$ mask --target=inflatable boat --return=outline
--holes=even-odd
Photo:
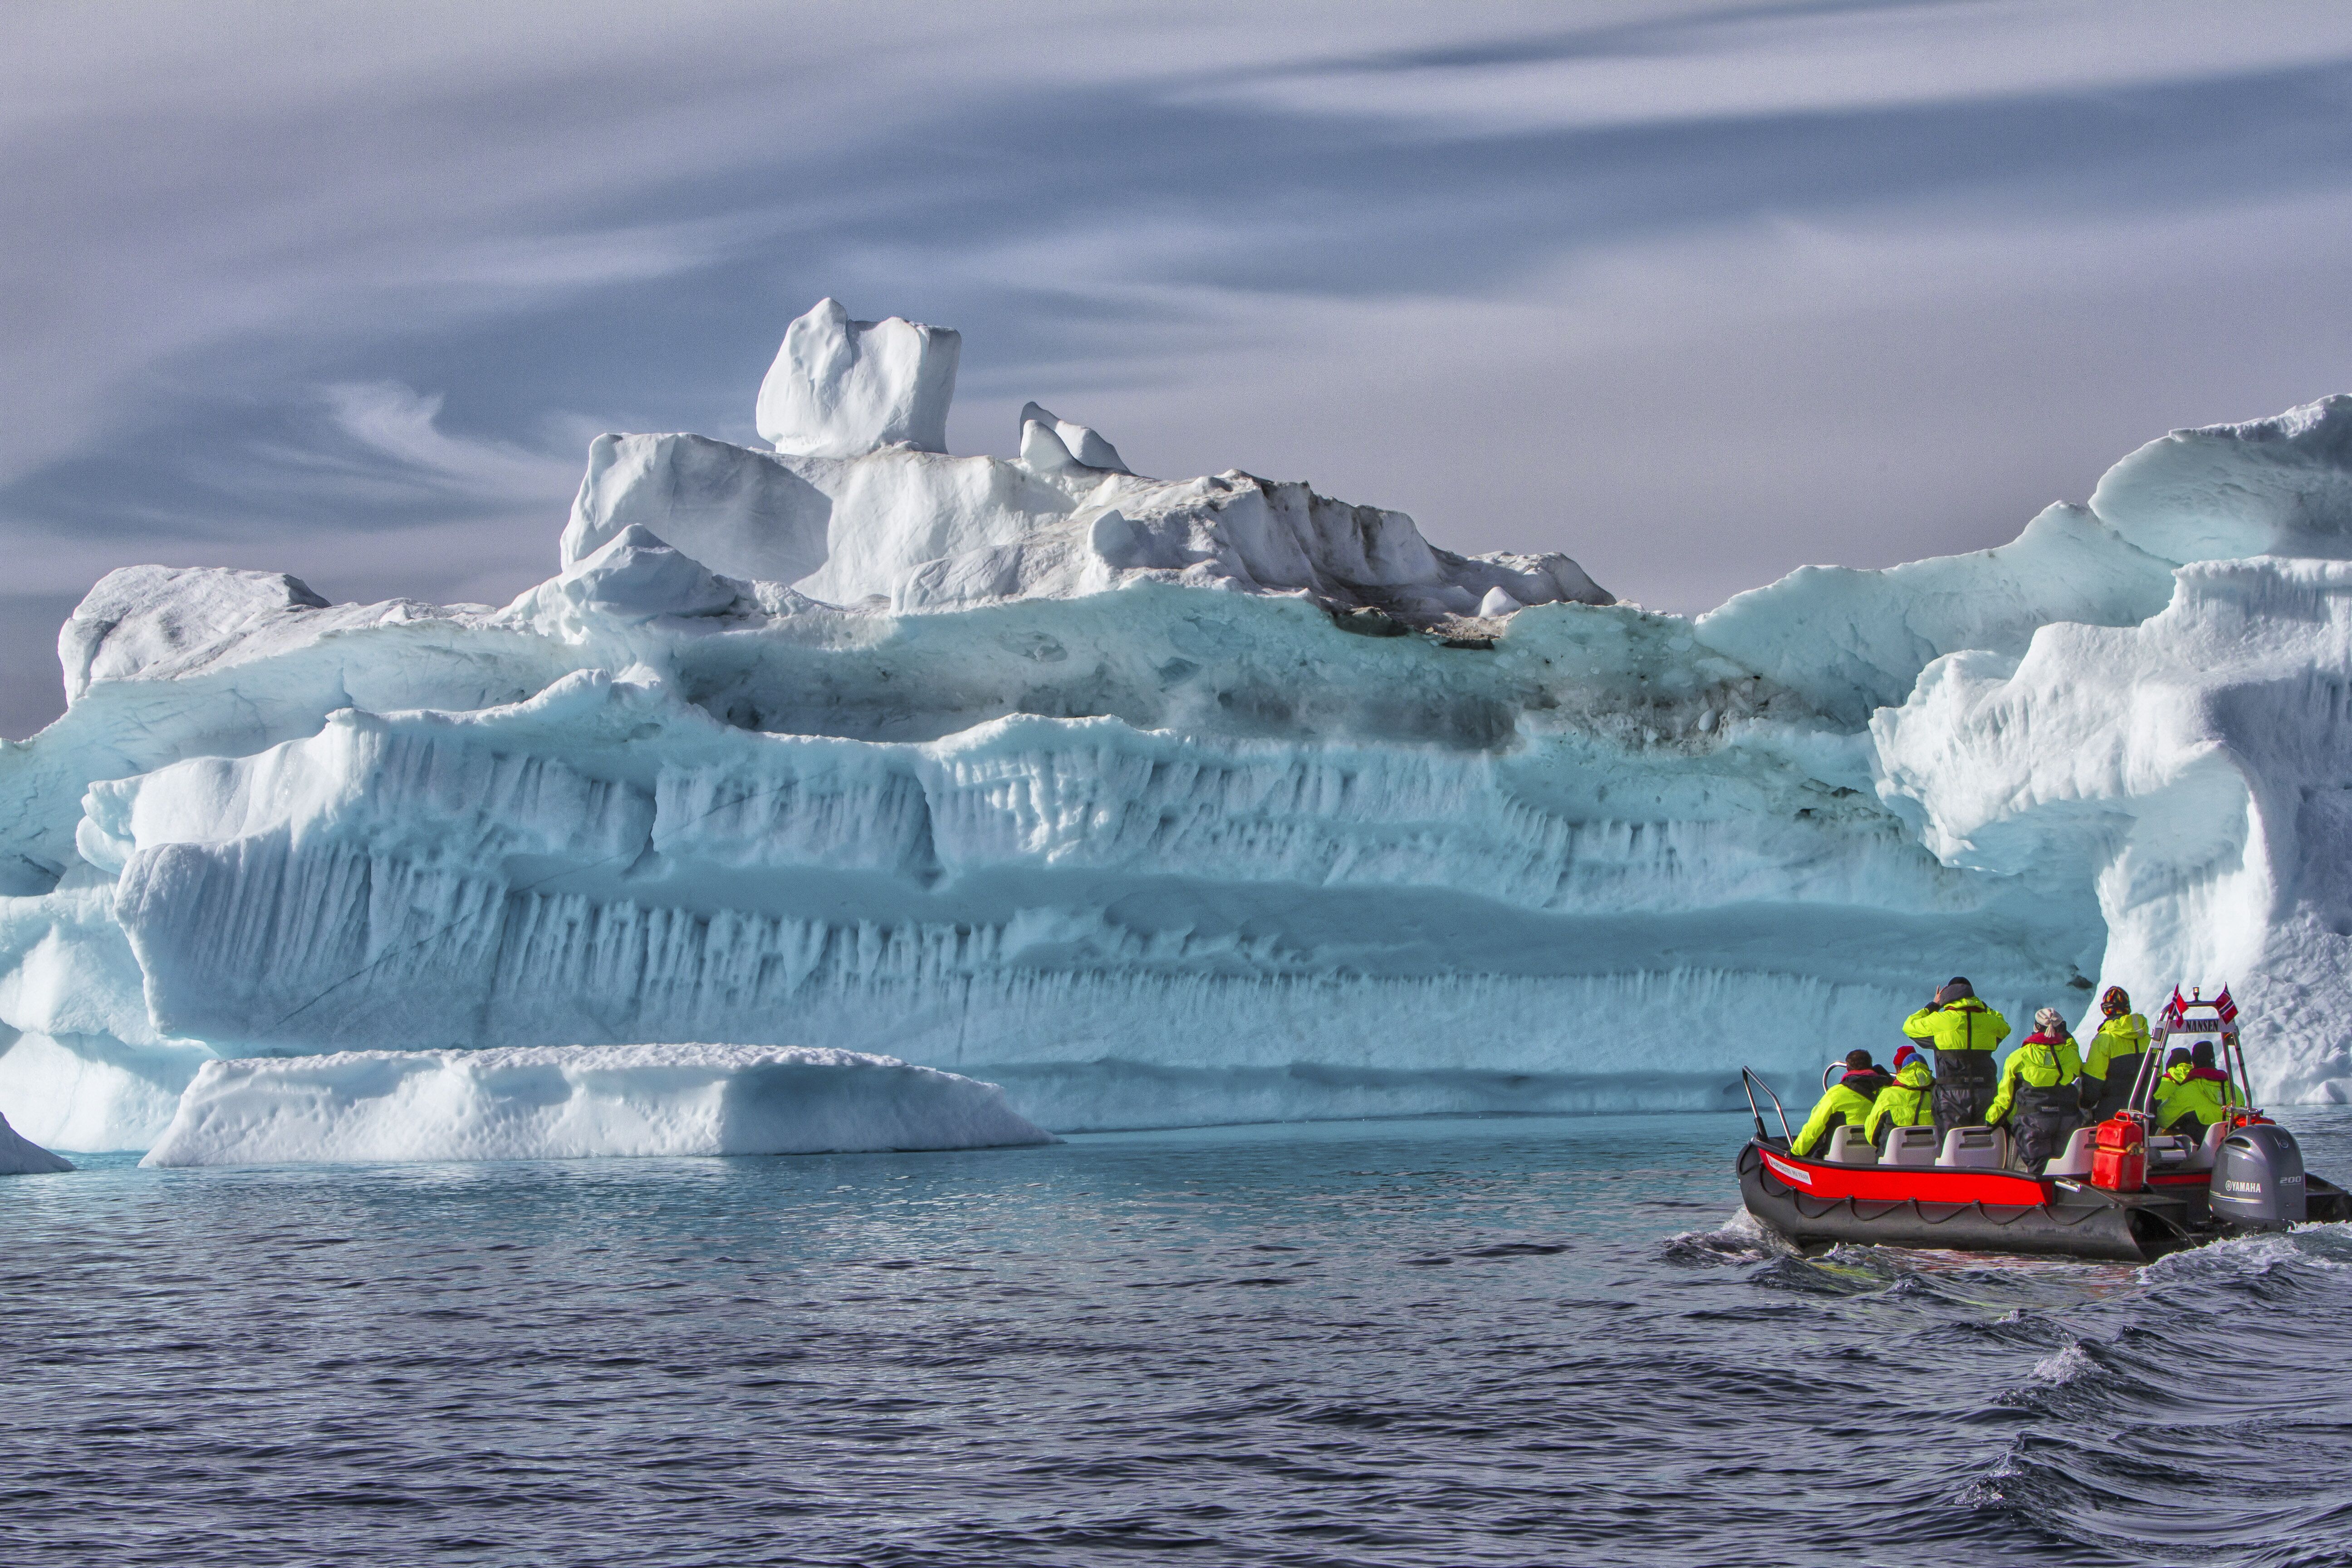
[[[2034,1169],[2022,1168],[2002,1127],[1894,1128],[1879,1149],[1856,1127],[1841,1127],[1806,1157],[1792,1154],[1787,1116],[1776,1095],[1752,1071],[1741,1069],[1756,1131],[1737,1160],[1745,1206],[1755,1218],[1804,1249],[1818,1250],[1843,1243],[2065,1256],[2137,1262],[2226,1237],[2284,1229],[2296,1223],[2352,1218],[2352,1198],[2332,1183],[2305,1171],[2295,1137],[2253,1107],[2226,990],[2219,1003],[2176,1002],[2167,1008],[2124,1110],[2102,1122],[2072,1130],[2063,1150]],[[2160,1064],[2170,1049],[2210,1041],[2231,1079],[2232,1110],[2196,1141],[2158,1130],[2153,1109]],[[1768,1101],[1780,1119],[1779,1136],[1769,1135],[1760,1107]]]

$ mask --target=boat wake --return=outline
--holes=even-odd
[[[2036,1533],[2104,1561],[2169,1564],[2185,1561],[2282,1568],[2352,1561],[2352,1520],[2336,1485],[2338,1435],[2352,1415],[2352,1381],[2344,1373],[2340,1342],[2329,1329],[2352,1305],[2352,1227],[2332,1224],[2214,1243],[2131,1270],[2131,1288],[2038,1318],[2077,1336],[2033,1363],[2027,1380],[1994,1401],[2024,1422],[1957,1499],[1965,1508],[2007,1514]]]
[[[1743,1208],[1735,1212],[1715,1229],[1677,1233],[1665,1238],[1659,1248],[1662,1258],[1669,1263],[1695,1267],[1759,1262],[1777,1258],[1796,1256],[1793,1246]]]

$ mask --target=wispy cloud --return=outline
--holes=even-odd
[[[52,592],[138,558],[291,567],[332,593],[509,593],[546,569],[586,435],[598,428],[692,428],[749,439],[751,396],[784,322],[821,294],[964,329],[959,445],[1005,451],[1026,397],[1107,425],[1131,460],[1172,474],[1247,465],[1415,511],[1444,542],[1569,549],[1621,592],[1688,608],[1811,559],[1874,560],[1993,542],[2137,439],[2186,421],[2256,415],[2337,388],[2347,373],[2327,331],[2351,285],[2352,12],[2143,0],[2126,25],[2105,0],[1596,0],[1582,6],[1027,2],[817,8],[700,0],[578,19],[558,4],[322,4],[33,8],[14,18],[0,118],[0,532]]]
[[[579,464],[573,456],[554,457],[506,441],[452,436],[438,426],[446,399],[442,394],[423,395],[396,382],[341,384],[322,389],[335,425],[369,456],[389,461],[388,475],[425,491],[462,500],[514,506],[540,506],[576,487]]]
[[[1584,26],[1458,47],[1333,57],[1206,79],[1186,95],[1194,102],[1243,102],[1354,120],[1391,116],[1466,133],[1660,125],[2102,93],[2300,68],[2352,58],[2352,13],[2327,6],[2215,7],[2202,0],[2140,0],[2125,14],[2107,5],[2053,5],[2032,0],[1928,0],[1928,4],[1791,4],[1658,7],[1650,16],[1596,15]]]

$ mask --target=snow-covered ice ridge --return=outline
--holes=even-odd
[[[142,1163],[155,1166],[278,1163],[801,1153],[894,1150],[953,1150],[1050,1142],[1054,1140],[1010,1109],[1000,1088],[881,1056],[806,1047],[673,1044],[424,1051],[359,1051],[299,1058],[215,1060],[205,1063],[182,1098],[174,1119]]]
[[[2352,398],[2154,441],[1999,549],[1873,572],[1810,567],[1693,620],[1613,604],[1565,556],[1462,556],[1431,547],[1409,518],[1234,472],[1175,484],[1134,475],[1099,433],[1031,407],[1018,460],[941,453],[958,341],[943,329],[853,321],[829,300],[794,324],[758,402],[767,452],[679,435],[600,437],[551,579],[506,606],[330,605],[290,577],[135,567],[100,582],[60,634],[70,710],[0,759],[0,1106],[32,1138],[66,1150],[149,1147],[207,1060],[346,1052],[709,1040],[871,1049],[1003,1084],[1020,1112],[1054,1129],[1396,1112],[1720,1105],[1742,1060],[1801,1085],[1853,1044],[1888,1050],[1899,1019],[1955,973],[2021,1021],[2044,1003],[2084,1016],[2107,983],[2155,1002],[2178,980],[2234,986],[2269,1096],[2347,1098],[2352,931]]]

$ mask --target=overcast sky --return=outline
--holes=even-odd
[[[587,440],[600,429],[687,429],[751,442],[753,395],[785,323],[821,296],[962,330],[953,449],[1011,453],[1024,399],[1101,427],[1139,470],[1173,477],[1237,468],[1408,510],[1444,546],[1565,549],[1620,595],[1687,612],[1812,561],[1873,565],[2003,542],[2047,500],[2084,498],[2111,461],[2170,427],[2263,416],[2352,385],[2352,7],[2330,0],[1502,5],[782,5],[331,4],[12,5],[0,67],[0,732],[25,735],[60,709],[54,627],[96,576],[141,561],[290,570],[331,597],[502,601],[548,573]]]

